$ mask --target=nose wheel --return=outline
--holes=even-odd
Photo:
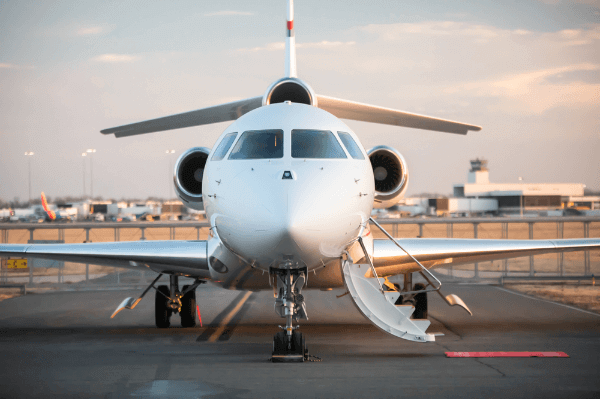
[[[295,331],[289,336],[285,331],[279,331],[274,337],[272,359],[271,357],[272,362],[304,362],[308,357],[308,350],[306,349],[305,340],[303,334]]]

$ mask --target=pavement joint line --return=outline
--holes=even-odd
[[[212,335],[208,338],[207,342],[216,342],[219,337],[223,333],[229,322],[242,307],[248,299],[253,292],[251,291],[247,291],[235,307],[231,311],[222,321],[219,326]]]
[[[595,316],[600,317],[600,314],[585,310],[572,306],[560,303],[545,299],[539,298],[532,296],[520,293],[515,292],[501,287],[495,287],[495,288],[515,295],[527,298],[534,300],[545,302],[553,304],[570,309],[578,311]]]

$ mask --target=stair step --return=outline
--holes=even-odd
[[[435,340],[435,336],[425,332],[430,324],[429,320],[413,320],[409,318],[415,310],[413,305],[394,305],[400,294],[394,291],[382,293],[379,284],[375,278],[365,278],[365,272],[367,265],[358,265],[345,261],[343,267],[344,280],[353,300],[362,314],[381,330],[398,337],[417,342],[427,342]]]

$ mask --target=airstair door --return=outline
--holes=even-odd
[[[376,326],[385,332],[404,339],[419,342],[429,342],[435,340],[435,335],[426,333],[426,330],[431,323],[427,320],[414,320],[410,318],[414,310],[414,305],[394,305],[400,294],[395,291],[381,292],[379,282],[374,278],[364,277],[370,266],[366,264],[354,264],[346,260],[343,264],[343,273],[346,286],[353,300],[360,312]]]

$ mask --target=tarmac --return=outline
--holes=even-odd
[[[279,398],[322,397],[332,398],[389,397],[428,398],[432,397],[589,398],[600,396],[600,315],[509,291],[496,286],[444,284],[442,291],[459,295],[473,311],[473,317],[457,307],[450,308],[435,294],[429,294],[429,332],[444,333],[433,343],[414,343],[385,334],[370,324],[357,310],[348,296],[335,298],[344,291],[304,291],[309,319],[300,325],[311,354],[320,357],[323,361],[291,364],[271,363],[272,337],[284,321],[274,313],[272,292],[227,291],[207,284],[198,288],[197,297],[204,327],[181,329],[178,315],[173,316],[170,328],[160,330],[154,327],[154,297],[150,292],[134,310],[124,310],[111,320],[110,315],[125,297],[140,295],[140,290],[121,291],[111,290],[34,293],[0,302],[0,398],[7,398]],[[470,352],[505,351],[563,351],[570,358],[446,358],[446,351]]]

